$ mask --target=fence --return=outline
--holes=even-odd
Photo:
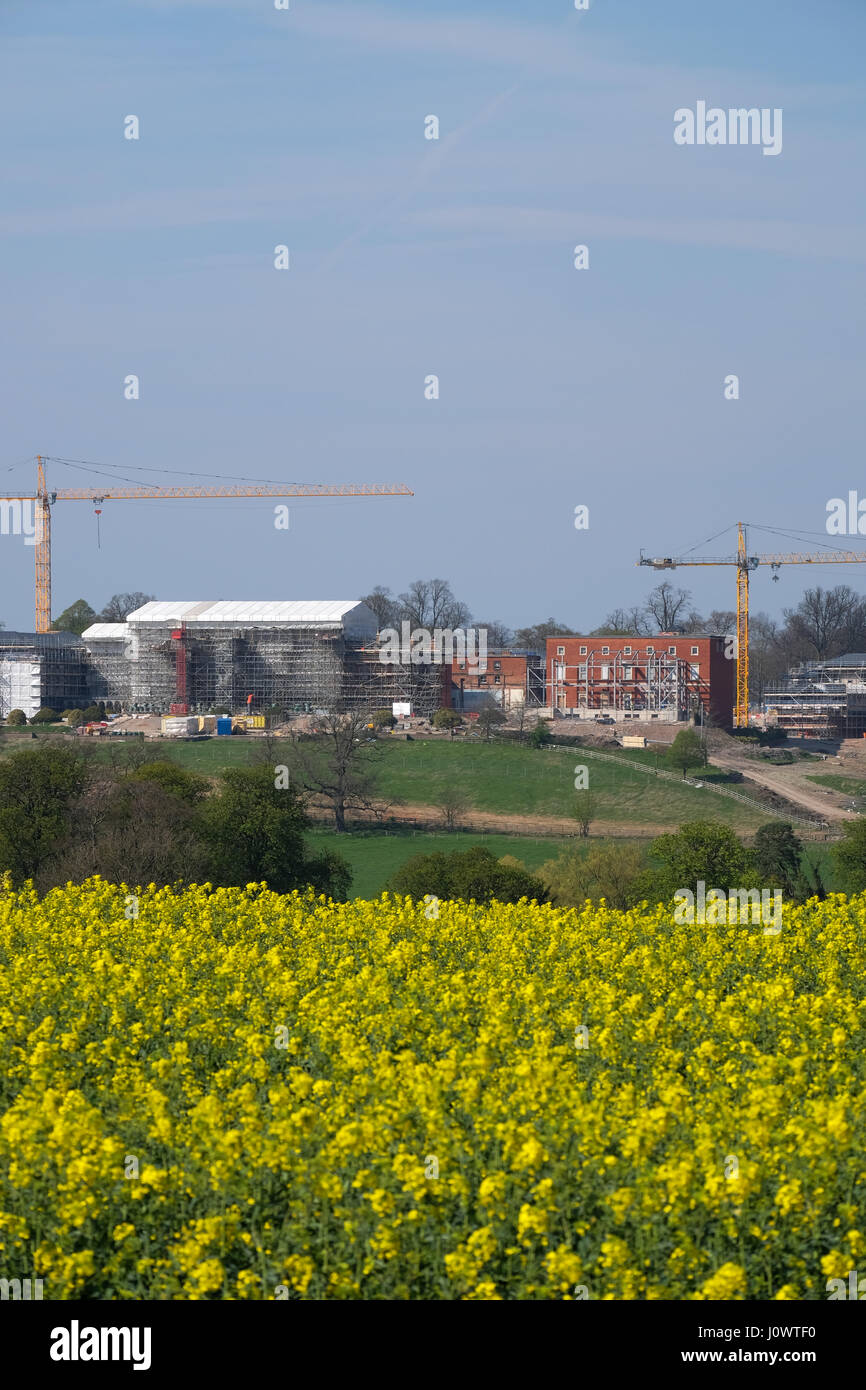
[[[731,789],[708,783],[697,783],[692,779],[679,777],[674,773],[647,766],[636,761],[628,760],[627,765],[650,776],[656,776],[673,781],[679,785],[684,781],[686,785],[710,791],[714,794],[724,796],[738,801],[764,815],[768,814],[769,809],[767,805]],[[826,829],[828,822],[807,817],[785,810],[785,820],[791,820],[814,829]],[[612,754],[606,754],[580,747],[580,757],[585,756],[623,765],[627,760]]]

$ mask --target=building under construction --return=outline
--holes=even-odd
[[[765,726],[783,728],[790,737],[829,740],[860,737],[866,732],[866,653],[850,653],[822,662],[811,662],[796,668],[764,694],[763,715]]]
[[[547,639],[547,700],[556,715],[587,719],[600,714],[616,721],[643,720],[678,722],[704,714],[723,727],[730,725],[735,694],[735,667],[725,635],[661,632],[649,638],[629,636],[583,637],[551,637]]]
[[[202,713],[215,708],[270,710],[283,713],[389,707],[396,701],[407,702],[416,713],[431,714],[442,702],[442,667],[381,662],[375,614],[362,602],[242,602],[230,601],[172,602],[153,601],[130,614],[124,623],[96,623],[82,634],[94,673],[93,697],[120,702],[130,712]]]
[[[18,709],[31,718],[41,707],[48,706],[59,711],[70,708],[85,708],[90,702],[91,674],[88,667],[86,649],[82,639],[68,632],[26,633],[0,630],[0,718],[5,718],[11,710]]]

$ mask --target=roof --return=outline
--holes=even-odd
[[[82,634],[83,641],[112,640],[125,640],[128,636],[128,628],[126,623],[106,622],[97,622],[86,628]]]
[[[853,667],[866,666],[866,653],[851,652],[831,659],[809,663],[810,666],[823,667]]]
[[[134,625],[178,623],[209,625],[221,623],[302,626],[344,626],[349,614],[361,620],[364,626],[376,625],[375,615],[358,600],[336,601],[248,601],[151,601],[127,616],[127,622]]]

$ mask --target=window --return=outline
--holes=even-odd
[[[482,675],[478,677],[478,682],[479,686],[486,685],[487,681],[486,675]]]
[[[610,667],[607,665],[603,665],[601,668],[601,679],[605,681],[610,680]]]
[[[565,656],[565,650],[564,646],[558,646],[556,652],[557,656]]]
[[[610,651],[609,646],[602,646],[602,655],[609,655]]]
[[[462,672],[465,668],[465,663],[463,662],[459,662],[458,665],[458,669]]]
[[[632,654],[632,650],[631,646],[625,646],[623,649],[623,655],[629,656]]]
[[[633,669],[630,665],[624,668],[624,678],[627,680],[631,680],[633,677]]]
[[[501,676],[499,675],[494,675],[494,683],[501,683]]]
[[[579,651],[579,655],[587,655],[587,646],[580,646]]]
[[[700,676],[700,669],[699,664],[695,663],[690,664],[690,677],[693,679],[698,680]]]
[[[654,647],[648,645],[646,649],[647,654],[650,655],[654,654]]]
[[[698,646],[694,645],[691,648],[691,655],[696,657],[699,653],[699,650]]]
[[[668,647],[668,654],[675,656],[677,651],[676,646],[673,645]]]
[[[494,671],[498,671],[501,670],[501,663],[498,659],[493,662]]]
[[[578,678],[586,678],[587,671],[587,667],[586,662],[582,664],[578,665]]]
[[[561,664],[557,664],[555,668],[556,676],[555,674],[555,679],[560,680],[565,680],[566,672],[565,663]]]

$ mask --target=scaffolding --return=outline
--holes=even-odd
[[[180,639],[176,622],[136,627],[128,644],[118,640],[93,643],[91,656],[101,697],[119,700],[133,713],[165,713],[178,703],[181,690],[189,713],[205,713],[217,708],[269,710],[281,714],[388,708],[396,701],[409,702],[416,713],[430,715],[442,704],[442,666],[382,663],[378,645],[353,640],[333,629],[254,626],[186,627]]]
[[[77,635],[65,632],[37,633],[8,632],[0,630],[0,715],[5,717],[11,708],[22,708],[29,718],[37,710],[32,708],[49,707],[59,712],[71,708],[84,708],[91,703],[90,688],[91,683],[86,649]],[[31,709],[17,703],[28,691]]]
[[[568,666],[557,656],[551,662],[550,703],[553,709],[577,718],[591,718],[600,713],[631,719],[649,718],[674,722],[693,717],[702,707],[709,709],[710,692],[708,682],[701,680],[696,665],[674,654],[656,653],[643,656],[615,651],[611,654],[600,647],[588,650],[576,665]]]
[[[766,724],[784,729],[790,737],[829,740],[861,737],[866,731],[866,653],[851,653],[828,661],[807,663],[795,669],[764,693],[763,711]]]

